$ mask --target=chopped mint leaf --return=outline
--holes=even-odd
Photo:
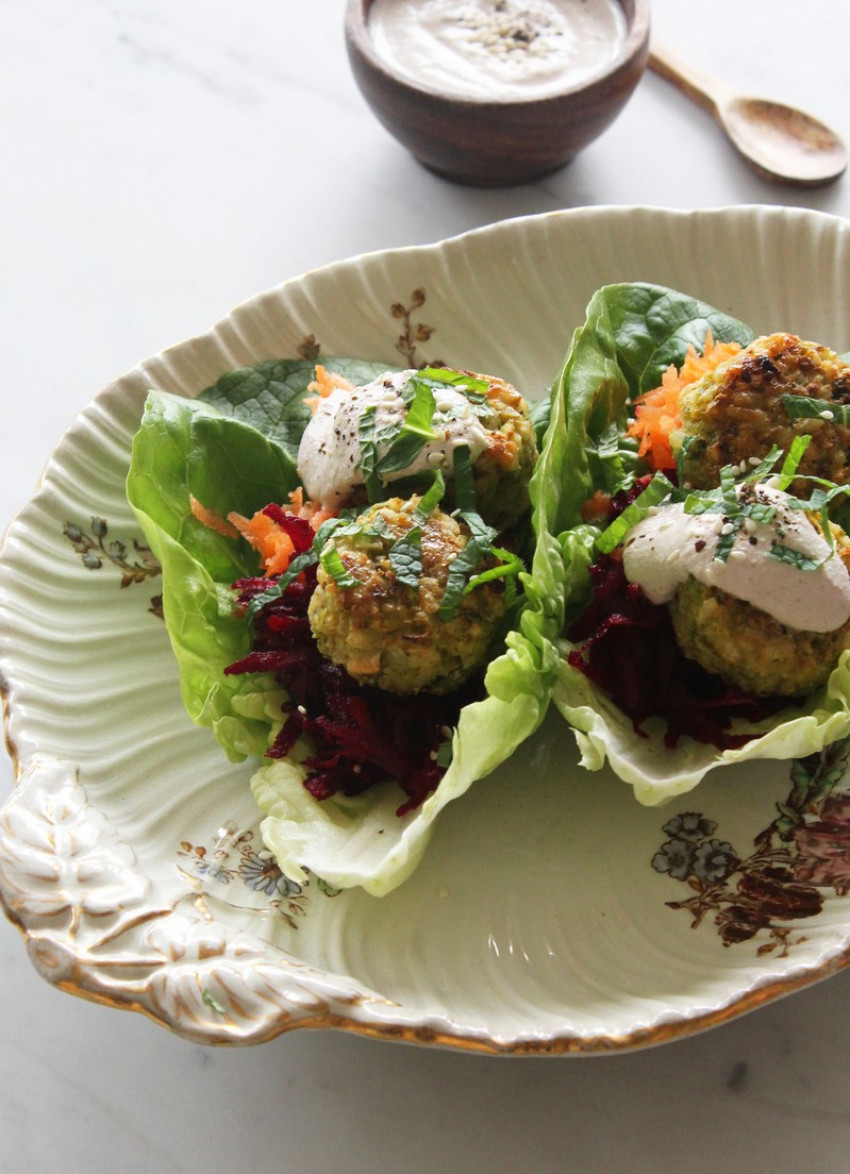
[[[832,551],[824,558],[816,559],[806,555],[800,551],[780,543],[772,544],[768,552],[767,557],[790,565],[801,571],[813,571],[818,569],[831,557]]]
[[[777,446],[773,445],[767,455],[747,473],[744,479],[752,484],[763,480],[772,474],[782,454],[782,450]]]
[[[280,598],[288,587],[304,569],[312,565],[318,560],[313,548],[311,550],[303,552],[292,559],[286,571],[275,580],[271,580],[268,589],[252,598],[247,609],[248,616],[254,618],[266,604]]]
[[[360,417],[359,430],[360,458],[357,465],[358,470],[362,472],[369,502],[377,501],[380,497],[381,485],[376,469],[379,457],[378,446],[378,439],[376,435],[376,405],[369,405]]]
[[[468,399],[472,400],[477,398],[480,402],[486,399],[489,391],[489,382],[484,379],[478,378],[465,372],[442,368],[426,367],[417,372],[416,378],[427,383],[435,390],[447,387],[462,391]]]
[[[431,426],[435,408],[435,396],[431,385],[415,375],[410,382],[414,389],[414,394],[408,408],[403,427],[403,431],[414,433],[421,436],[426,440],[436,439],[438,435]]]
[[[674,490],[674,486],[664,474],[657,472],[642,493],[596,538],[596,547],[602,553],[609,553],[617,547],[628,531],[647,514],[650,509],[658,505]]]
[[[276,580],[271,580],[268,589],[254,597],[250,602],[247,609],[248,616],[254,618],[266,604],[280,598],[301,572],[323,559],[324,550],[330,537],[335,534],[350,534],[360,530],[353,518],[354,514],[352,510],[346,510],[336,517],[330,518],[323,522],[317,531],[310,549],[294,557],[285,571]]]
[[[422,569],[421,548],[421,538],[422,534],[420,526],[414,526],[394,542],[388,553],[390,564],[397,580],[402,584],[418,591]]]
[[[812,439],[811,435],[799,435],[794,438],[783,463],[779,475],[779,488],[786,490],[796,475],[800,463]]]
[[[345,589],[349,589],[358,585],[358,581],[347,569],[338,550],[329,545],[324,548],[319,556],[322,568],[331,576],[338,587]]]
[[[389,474],[409,468],[428,441],[437,440],[439,435],[431,427],[435,409],[434,392],[428,383],[413,376],[406,387],[413,386],[414,391],[405,418],[381,435],[379,442],[381,446],[387,445],[386,451],[379,457],[374,466],[374,473],[383,479]]]
[[[437,470],[431,486],[421,498],[416,507],[415,514],[420,521],[426,521],[437,507],[444,496],[445,490],[445,481],[441,472]]]
[[[522,559],[514,553],[500,547],[490,546],[490,552],[502,561],[472,577],[466,585],[465,592],[470,592],[482,584],[499,579],[515,579],[517,575],[525,569]]]
[[[471,456],[468,445],[457,445],[453,452],[453,473],[455,505],[463,513],[476,511],[476,503]]]
[[[452,618],[465,592],[466,583],[473,573],[480,560],[487,551],[486,547],[482,548],[481,544],[473,538],[455,558],[450,565],[445,591],[438,610],[440,620],[447,621]]]
[[[819,419],[844,426],[850,426],[850,405],[828,401],[822,399],[793,394],[784,394],[781,398],[782,403],[789,418],[794,419]]]
[[[470,537],[466,545],[450,563],[446,586],[438,611],[439,618],[445,621],[452,618],[480,561],[491,551],[491,545],[497,532],[485,524],[476,512],[464,512],[460,515],[471,531]]]

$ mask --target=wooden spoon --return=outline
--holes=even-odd
[[[818,120],[799,110],[774,101],[737,95],[724,84],[694,68],[671,51],[653,43],[649,59],[650,68],[713,115],[737,149],[756,171],[765,178],[805,186],[823,185],[837,179],[847,167],[848,159],[844,144],[837,134]]]

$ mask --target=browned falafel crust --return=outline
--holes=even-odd
[[[684,435],[696,438],[686,449],[683,460],[684,482],[699,489],[717,486],[721,468],[765,457],[774,445],[787,453],[795,437],[809,434],[812,438],[799,467],[799,474],[821,476],[841,485],[850,482],[850,428],[827,416],[832,406],[850,403],[850,366],[830,349],[784,332],[759,338],[698,381],[682,390],[680,401]],[[782,402],[783,395],[798,395],[823,401],[825,416],[815,418],[791,418]]]

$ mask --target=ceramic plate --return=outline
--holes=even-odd
[[[614,776],[579,769],[573,737],[556,712],[518,755],[444,811],[423,864],[408,882],[385,898],[286,883],[262,848],[247,782],[253,767],[229,765],[209,733],[186,719],[159,605],[159,572],[123,497],[130,443],[148,387],[192,397],[229,369],[267,357],[339,354],[408,365],[440,361],[501,374],[535,397],[552,381],[591,293],[604,282],[643,280],[672,285],[727,310],[761,332],[783,328],[845,350],[850,346],[850,225],[801,210],[744,207],[691,213],[622,208],[571,211],[503,223],[436,245],[358,257],[293,280],[241,306],[206,334],[158,354],[101,392],[60,441],[35,498],[9,529],[0,561],[0,675],[17,784],[0,815],[0,894],[41,975],[71,993],[144,1013],[199,1043],[260,1042],[297,1026],[338,1027],[368,1035],[493,1052],[588,1053],[654,1044],[719,1023],[840,969],[850,957],[850,779],[844,783],[845,746],[820,761],[727,769],[664,810],[641,807]]]

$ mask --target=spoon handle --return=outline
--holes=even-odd
[[[652,70],[713,115],[717,115],[722,104],[731,96],[731,92],[722,82],[698,69],[682,58],[674,51],[653,41],[651,47],[648,64]]]

